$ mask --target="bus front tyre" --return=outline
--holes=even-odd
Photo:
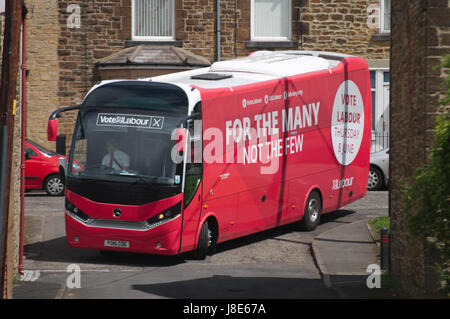
[[[200,260],[204,260],[208,254],[208,253],[213,245],[213,238],[211,230],[208,225],[208,221],[205,221],[205,222],[202,226],[199,236],[198,241],[197,248],[194,253],[195,259]]]
[[[308,231],[314,231],[317,226],[320,222],[320,218],[322,206],[321,196],[316,192],[314,190],[309,196],[306,203],[304,212],[304,216],[301,224],[304,229]]]

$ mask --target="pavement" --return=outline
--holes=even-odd
[[[376,280],[373,276],[369,280],[369,276],[383,273],[379,267],[380,263],[379,256],[379,246],[375,237],[368,225],[366,220],[362,220],[339,226],[321,234],[314,238],[312,245],[313,254],[325,285],[329,288],[335,290],[341,298],[396,298],[396,292],[385,287],[375,288],[368,288],[368,282],[373,285],[376,284]],[[379,278],[380,285],[381,287],[381,278]]]

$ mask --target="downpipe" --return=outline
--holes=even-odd
[[[21,182],[20,197],[20,233],[19,256],[19,261],[18,270],[19,274],[23,275],[24,273],[23,269],[24,243],[24,220],[25,210],[24,206],[25,188],[25,150],[26,128],[26,18],[24,18],[22,28],[22,48],[21,79],[21,147],[21,155],[20,178]]]
[[[217,7],[217,24],[216,28],[217,38],[217,61],[220,61],[221,59],[221,16],[221,4],[220,0],[218,0],[216,1]]]
[[[7,237],[5,231],[7,231],[5,226],[6,220],[5,198],[6,184],[6,170],[7,166],[8,146],[8,125],[1,125],[0,128],[0,287],[5,288],[0,290],[0,299],[5,295],[6,283],[3,287],[4,282],[4,276],[6,272],[4,267],[6,266],[6,249],[4,249],[4,245],[6,245],[6,239]]]

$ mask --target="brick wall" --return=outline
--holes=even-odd
[[[361,56],[370,59],[388,59],[390,45],[389,38],[382,40],[372,37],[380,32],[377,28],[369,28],[368,23],[369,12],[368,9],[370,5],[379,5],[379,1],[375,0],[366,0],[354,1],[350,0],[330,1],[324,1],[304,0],[306,1],[295,1],[300,4],[295,10],[300,10],[298,26],[300,28],[299,33],[300,48],[308,50],[328,50]]]
[[[441,72],[433,68],[440,64],[444,55],[450,53],[450,9],[448,0],[422,1],[417,0],[406,3],[393,1],[392,12],[391,96],[390,107],[390,120],[391,124],[390,141],[390,211],[392,227],[391,252],[393,274],[397,277],[408,292],[415,295],[436,293],[435,275],[431,269],[431,258],[424,249],[425,241],[411,236],[406,227],[406,220],[402,213],[403,201],[402,188],[405,183],[410,183],[415,170],[427,161],[427,148],[432,146],[434,121],[433,116],[444,109],[436,107],[439,94],[439,85],[442,81]]]
[[[27,129],[26,136],[38,143],[51,149],[55,146],[48,142],[46,137],[47,127],[47,120],[52,111],[60,106],[58,98],[58,80],[59,74],[58,69],[59,65],[57,52],[60,29],[58,22],[58,0],[36,1],[27,0],[26,4],[29,9],[27,24],[27,57],[26,66],[29,71],[27,79]]]
[[[183,42],[183,47],[193,53],[204,57],[212,61],[214,61],[216,57],[215,53],[216,25],[216,10],[215,1],[207,0],[196,0],[186,1],[176,0],[176,31],[175,38]]]
[[[91,87],[98,79],[95,73],[95,64],[97,60],[106,57],[123,48],[125,40],[131,39],[131,0],[117,0],[87,1],[62,0],[58,2],[58,19],[60,31],[58,38],[57,54],[58,68],[58,83],[57,94],[59,107],[74,105],[80,103]],[[77,112],[68,112],[63,115],[58,134],[68,135],[67,142],[70,143]],[[81,21],[79,28],[70,27],[67,23],[71,13],[66,11],[69,5],[78,5],[81,10]]]

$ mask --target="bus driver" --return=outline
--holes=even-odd
[[[102,166],[108,167],[115,170],[127,170],[130,165],[130,159],[129,155],[124,152],[120,151],[117,147],[117,141],[110,139],[106,141],[106,146],[107,154],[103,158],[102,162]]]

